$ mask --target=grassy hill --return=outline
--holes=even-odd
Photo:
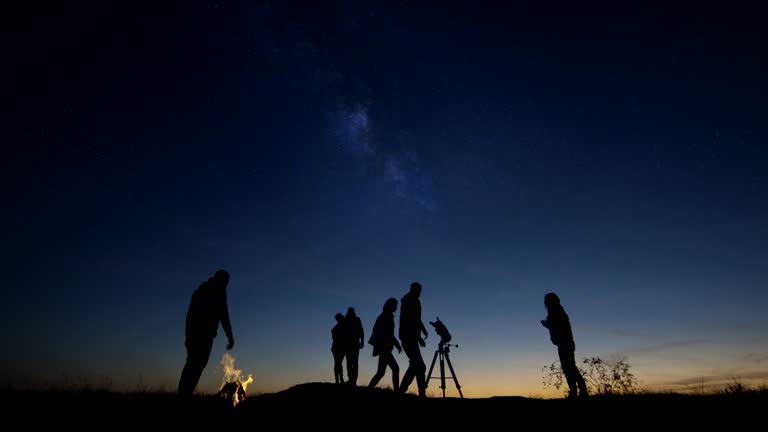
[[[192,425],[241,430],[251,427],[307,428],[401,428],[422,427],[487,429],[544,428],[567,426],[576,428],[603,429],[690,427],[758,427],[764,421],[762,414],[768,404],[768,391],[748,391],[732,394],[694,395],[670,394],[644,394],[620,396],[598,396],[580,400],[555,399],[549,400],[520,397],[495,397],[478,399],[436,398],[420,399],[413,395],[399,395],[384,389],[353,388],[327,383],[306,383],[277,393],[251,396],[234,408],[228,402],[212,396],[197,396],[189,400],[181,400],[173,393],[67,392],[38,392],[7,390],[1,391],[3,411],[27,425],[55,424],[105,428],[119,427]]]

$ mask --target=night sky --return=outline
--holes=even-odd
[[[253,391],[271,393],[303,382],[333,381],[331,335],[335,314],[355,306],[368,336],[387,297],[402,298],[412,281],[422,282],[423,321],[441,317],[459,345],[451,357],[466,396],[547,395],[540,369],[558,357],[540,320],[546,317],[543,294],[557,292],[573,325],[577,358],[625,356],[644,387],[686,390],[738,378],[746,382],[768,381],[768,108],[768,28],[763,17],[709,9],[664,17],[632,11],[569,8],[540,11],[382,1],[287,2],[191,1],[172,6],[62,5],[10,13],[3,43],[3,234],[0,384],[34,388],[83,384],[129,390],[144,387],[174,391],[185,359],[184,320],[192,291],[219,268],[230,270],[229,304],[235,339],[236,366],[254,375]],[[198,390],[213,393],[221,383],[226,339],[221,329]],[[377,368],[369,344],[360,354],[360,384],[366,384]],[[438,339],[430,325],[424,357],[429,366]],[[395,356],[404,372],[408,361],[403,353]]]

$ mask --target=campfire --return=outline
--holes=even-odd
[[[245,385],[238,380],[234,381],[226,382],[221,388],[216,395],[224,399],[232,402],[233,406],[235,406],[239,403],[246,398],[246,394],[245,389],[248,383],[252,382],[252,375],[245,383]]]
[[[253,377],[250,373],[246,381],[241,381],[242,371],[234,368],[234,359],[229,353],[225,353],[221,361],[225,373],[222,386],[216,396],[220,397],[230,402],[235,406],[241,402],[246,398],[246,391],[248,384],[253,383]]]

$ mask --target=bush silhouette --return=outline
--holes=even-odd
[[[632,372],[626,357],[620,357],[607,361],[597,356],[585,358],[578,364],[578,368],[585,380],[590,394],[609,395],[633,393],[637,391],[637,380]],[[542,368],[544,387],[553,387],[558,390],[562,388],[564,383],[564,376],[558,360]]]

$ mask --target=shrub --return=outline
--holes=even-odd
[[[577,366],[583,377],[591,394],[609,395],[634,393],[637,389],[637,379],[631,371],[631,367],[627,361],[626,357],[618,357],[607,361],[595,355],[595,357],[584,358]],[[563,387],[565,380],[559,360],[542,368],[544,387],[553,387],[558,390]]]

